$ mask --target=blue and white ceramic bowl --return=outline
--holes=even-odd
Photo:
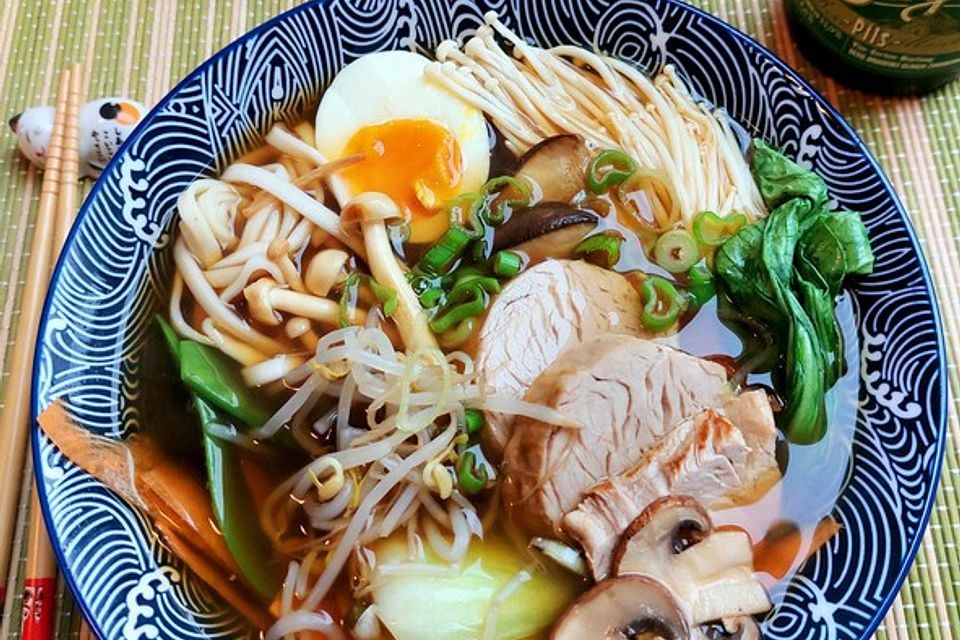
[[[148,375],[153,369],[145,340],[155,312],[163,305],[172,265],[169,255],[177,195],[198,176],[215,174],[259,139],[276,119],[313,110],[324,87],[342,66],[372,50],[433,46],[444,38],[469,36],[486,10],[493,9],[516,31],[544,45],[576,43],[626,58],[651,71],[669,62],[681,69],[696,91],[752,131],[772,141],[825,178],[837,203],[863,213],[877,257],[876,272],[858,283],[853,297],[859,336],[860,384],[854,443],[845,487],[833,514],[844,527],[799,573],[764,626],[766,639],[868,639],[897,592],[919,544],[934,498],[945,436],[945,358],[935,296],[913,230],[891,186],[849,125],[795,73],[760,45],[715,18],[673,0],[492,0],[488,3],[439,0],[360,0],[319,2],[300,7],[252,31],[197,69],[152,111],[104,173],[83,208],[53,282],[38,347],[33,402],[35,415],[54,398],[62,398],[84,426],[100,434],[125,435],[149,420],[163,400]],[[101,637],[113,640],[238,638],[244,635],[242,622],[157,541],[148,521],[67,460],[35,428],[34,447],[42,505],[63,572],[88,619]]]

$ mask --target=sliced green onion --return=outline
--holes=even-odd
[[[587,187],[595,194],[603,193],[622,183],[636,171],[638,165],[631,157],[621,150],[612,149],[603,151],[593,158],[589,164],[586,177]]]
[[[739,229],[748,224],[748,218],[742,213],[734,212],[722,217],[711,211],[702,211],[694,217],[693,228],[694,236],[701,246],[710,247],[715,247],[720,245],[735,234]]]
[[[520,272],[522,265],[522,259],[520,255],[512,251],[498,251],[493,257],[492,266],[493,273],[502,278],[511,278],[515,276]]]
[[[488,277],[485,271],[476,265],[466,265],[459,268],[451,274],[452,278],[449,284],[449,289],[464,284],[475,279],[483,277]]]
[[[448,300],[454,303],[466,298],[470,292],[479,289],[488,294],[500,293],[501,285],[497,279],[491,276],[469,275],[459,279],[450,291],[448,296]]]
[[[455,306],[445,311],[445,312],[429,322],[429,327],[434,333],[441,334],[445,333],[455,326],[460,324],[467,320],[480,315],[484,312],[486,304],[482,295],[476,295],[473,299]]]
[[[396,310],[398,303],[398,293],[391,288],[381,284],[368,274],[355,271],[348,275],[344,282],[339,301],[339,323],[341,327],[351,326],[350,317],[351,308],[355,307],[359,286],[364,285],[368,287],[381,305],[384,315],[391,316]]]
[[[700,249],[694,237],[688,231],[681,229],[674,229],[663,234],[659,237],[654,247],[654,259],[656,263],[671,273],[682,273],[687,271],[701,259]]]
[[[477,317],[472,317],[466,319],[449,329],[437,335],[438,344],[445,349],[452,349],[460,346],[466,342],[473,334],[476,325]]]
[[[486,197],[482,194],[475,191],[458,195],[447,204],[447,209],[450,215],[450,228],[459,227],[469,234],[472,239],[482,237],[484,233],[484,226],[479,212],[486,204]]]
[[[589,261],[611,270],[619,261],[623,239],[620,235],[613,232],[608,232],[591,236],[583,240],[574,248],[573,255],[583,257]]]
[[[480,274],[468,273],[459,277],[449,291],[447,297],[447,306],[456,305],[480,294],[486,300],[488,294],[500,293],[501,285],[497,279],[493,277]]]
[[[469,251],[474,261],[479,263],[490,259],[492,254],[495,239],[494,234],[495,228],[492,226],[486,226],[482,236],[475,240]]]
[[[481,463],[477,456],[478,451],[476,447],[471,447],[460,456],[457,465],[457,476],[459,488],[468,494],[476,494],[485,489],[489,478],[485,464]]]
[[[438,334],[443,333],[467,319],[481,315],[484,311],[486,306],[486,298],[482,291],[476,290],[472,292],[472,299],[447,308],[435,318],[429,322],[429,327],[433,332]]]
[[[698,308],[704,306],[716,293],[712,275],[708,269],[702,266],[694,266],[687,274],[689,285],[689,292],[695,304]]]
[[[477,409],[465,409],[465,422],[464,427],[465,431],[468,435],[472,435],[482,430],[485,425],[485,418],[483,412]]]
[[[671,282],[658,276],[647,276],[641,287],[641,300],[643,307],[641,319],[646,328],[655,332],[660,332],[670,328],[675,324],[683,309],[683,305],[678,291]]]
[[[425,275],[413,269],[412,269],[406,273],[406,277],[415,293],[419,294],[432,286],[435,279]]]
[[[442,289],[438,287],[428,287],[421,292],[418,297],[422,307],[426,309],[430,309],[438,305],[443,297],[444,293]]]
[[[513,189],[519,196],[501,200],[494,211],[486,210],[486,221],[491,225],[496,226],[501,224],[507,219],[507,214],[519,209],[529,206],[532,195],[531,190],[522,179],[512,176],[500,176],[488,180],[481,189],[481,194],[487,197],[496,196],[494,200],[503,195],[507,189]]]
[[[366,285],[371,289],[381,306],[384,315],[388,317],[393,315],[398,305],[398,293],[393,289],[380,283],[371,276],[366,276],[363,280]]]
[[[471,248],[470,253],[471,256],[474,261],[481,262],[486,260],[490,257],[490,253],[492,249],[492,243],[488,242],[484,237],[475,241]]]
[[[356,306],[357,295],[359,284],[359,272],[352,272],[344,281],[339,301],[339,323],[342,328],[351,326],[350,315],[350,309]]]
[[[471,276],[455,284],[448,294],[446,306],[429,322],[430,329],[437,334],[444,333],[465,320],[481,315],[485,311],[489,298],[489,294],[500,293],[500,282],[491,276]]]
[[[462,227],[449,227],[440,240],[428,249],[415,266],[415,270],[425,274],[441,275],[447,273],[461,255],[472,240],[470,233]]]

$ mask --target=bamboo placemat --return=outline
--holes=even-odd
[[[950,362],[951,409],[946,460],[937,504],[916,562],[899,597],[878,633],[877,638],[908,639],[960,639],[960,616],[957,605],[960,590],[960,561],[956,544],[960,537],[960,463],[956,449],[960,431],[956,402],[960,380],[955,364],[960,338],[960,256],[960,82],[922,99],[882,99],[849,90],[818,73],[799,55],[788,34],[781,0],[700,0],[695,3],[755,37],[807,77],[853,124],[894,182],[917,229],[939,292]],[[294,0],[43,0],[5,0],[0,25],[0,116],[9,117],[29,106],[52,103],[58,72],[72,61],[82,62],[88,72],[88,96],[126,95],[152,105],[177,81],[214,52],[244,32],[295,4]],[[13,134],[0,141],[0,346],[0,390],[6,381],[10,347],[15,339],[33,339],[13,335],[26,268],[40,181],[38,172],[16,154]],[[78,611],[61,584],[58,639],[76,638],[80,621]],[[11,629],[19,629],[20,601],[10,596],[4,615],[13,615]],[[25,482],[17,543],[22,543],[29,493]],[[20,578],[7,593],[20,594]]]

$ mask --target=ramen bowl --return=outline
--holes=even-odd
[[[840,458],[842,489],[832,514],[842,528],[775,597],[777,605],[763,621],[764,638],[869,638],[896,595],[920,543],[934,499],[946,429],[945,357],[935,295],[914,231],[888,180],[845,120],[801,78],[761,45],[712,16],[674,0],[578,0],[476,3],[429,0],[410,4],[318,2],[299,7],[251,31],[196,69],[147,116],[103,174],[84,205],[58,265],[47,302],[36,358],[33,399],[34,417],[57,399],[83,428],[118,438],[170,417],[163,410],[175,395],[161,372],[153,319],[168,296],[177,196],[197,177],[219,174],[232,160],[259,144],[273,122],[314,111],[324,89],[339,69],[361,55],[382,49],[431,48],[444,39],[468,36],[491,8],[514,30],[542,45],[574,44],[605,51],[651,71],[673,63],[699,97],[722,109],[748,133],[764,137],[825,179],[837,206],[862,212],[877,259],[874,273],[857,281],[850,294],[857,333],[852,360],[859,363],[858,389],[847,427],[853,456]],[[246,624],[163,546],[147,519],[66,459],[35,426],[34,453],[42,506],[62,571],[91,626],[101,638],[224,639],[246,637]]]

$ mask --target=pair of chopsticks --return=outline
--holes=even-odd
[[[0,420],[0,578],[10,585],[11,558],[18,506],[19,490],[26,461],[30,397],[35,340],[49,279],[76,212],[79,165],[79,108],[81,103],[83,72],[79,65],[74,65],[62,73],[57,91],[56,112],[42,183],[36,221],[10,373],[4,396],[4,410]],[[22,640],[51,640],[55,626],[55,607],[57,587],[56,564],[40,511],[37,486],[33,483],[27,546],[26,578],[24,584],[21,636]],[[4,598],[4,586],[0,586],[0,604]]]

